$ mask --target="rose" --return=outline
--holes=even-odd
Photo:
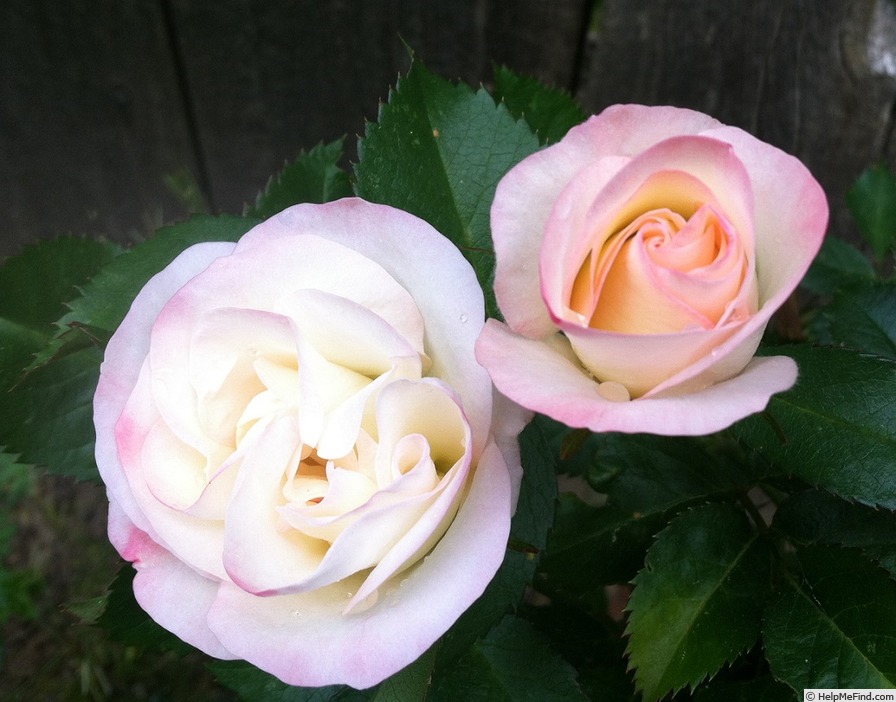
[[[340,682],[367,688],[400,669],[422,654],[482,592],[503,559],[520,471],[516,435],[525,417],[511,405],[493,415],[492,384],[473,356],[473,346],[483,323],[483,296],[470,266],[450,243],[416,216],[349,198],[332,204],[295,206],[255,227],[237,243],[205,243],[188,248],[143,288],[107,348],[95,400],[96,458],[110,498],[109,535],[117,550],[138,569],[133,587],[138,602],[158,623],[214,657],[245,659],[291,684],[317,686]]]
[[[499,183],[490,215],[497,259],[494,292],[507,324],[489,320],[477,345],[477,356],[501,392],[520,404],[573,426],[592,430],[693,435],[713,432],[765,407],[771,394],[789,388],[796,380],[796,364],[787,357],[753,357],[770,316],[791,294],[819,249],[827,223],[827,203],[820,187],[800,161],[736,128],[724,126],[706,115],[684,109],[628,105],[612,107],[571,130],[560,142],[519,162]]]

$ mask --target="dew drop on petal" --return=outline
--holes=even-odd
[[[468,316],[465,314],[461,314],[459,318],[461,323],[466,323],[468,320]]]
[[[597,389],[598,394],[605,399],[614,402],[626,402],[631,400],[630,394],[626,387],[620,383],[613,381],[606,381],[598,384]]]

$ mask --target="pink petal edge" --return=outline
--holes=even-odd
[[[630,433],[646,432],[663,435],[702,435],[718,431],[747,416],[765,408],[772,394],[788,389],[796,381],[797,367],[793,360],[786,357],[755,358],[738,376],[703,389],[679,396],[635,399],[627,402],[610,402],[597,394],[598,384],[581,369],[546,344],[517,335],[501,322],[489,319],[477,344],[477,358],[490,372],[497,388],[508,397],[531,410],[544,413],[570,426],[587,428],[595,432],[614,431]]]

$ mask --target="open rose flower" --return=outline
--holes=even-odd
[[[491,212],[492,233],[497,257],[494,292],[507,324],[489,320],[477,345],[477,355],[501,392],[522,405],[573,426],[594,430],[689,435],[711,433],[765,407],[770,396],[793,385],[797,372],[795,363],[786,357],[753,357],[770,316],[792,293],[821,245],[829,213],[822,189],[798,160],[744,132],[699,113],[675,107],[614,106],[571,130],[564,139],[518,163],[499,183]]]
[[[349,199],[330,204],[294,206],[251,230],[237,243],[208,243],[190,247],[145,286],[107,348],[95,399],[96,457],[110,500],[109,534],[114,545],[138,569],[133,587],[138,602],[158,623],[214,657],[245,659],[288,683],[311,687],[342,682],[363,689],[416,660],[480,594],[503,560],[520,472],[516,437],[525,416],[510,405],[493,417],[493,387],[472,352],[483,323],[483,299],[473,271],[456,249],[422,220],[392,208]]]

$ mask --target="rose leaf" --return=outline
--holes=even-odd
[[[562,90],[546,86],[534,78],[517,74],[504,66],[496,66],[495,71],[495,83],[493,95],[496,102],[503,103],[515,118],[524,120],[538,136],[541,143],[555,143],[561,139],[570,128],[584,121],[586,116],[582,109],[570,95]]]
[[[574,496],[569,494],[561,496],[555,524],[540,570],[539,586],[550,593],[564,592],[581,602],[593,602],[595,607],[602,607],[603,585],[628,582],[643,565],[645,555],[656,533],[665,525],[667,518],[665,511],[643,514],[631,513],[611,505],[596,508],[583,502]]]
[[[430,73],[421,62],[414,59],[409,72],[400,78],[387,103],[381,106],[377,122],[369,123],[358,145],[359,161],[355,169],[357,194],[367,200],[394,206],[421,217],[457,245],[471,263],[486,294],[489,313],[496,316],[497,310],[490,293],[494,264],[494,253],[490,235],[489,212],[497,183],[510,167],[539,148],[538,140],[525,123],[515,120],[504,105],[497,105],[484,89],[475,92],[464,84],[455,85]]]
[[[706,450],[702,439],[689,437],[671,437],[636,434],[632,435],[609,433],[601,435],[595,453],[593,470],[612,471],[612,477],[605,481],[599,490],[607,493],[609,503],[626,511],[647,514],[684,506],[697,498],[704,498],[726,493],[747,486],[748,478],[739,472],[734,461],[727,454],[723,460]]]
[[[799,577],[783,581],[780,592],[767,608],[763,624],[765,651],[773,674],[796,690],[808,688],[892,688],[896,682],[896,582],[857,550],[832,546],[811,546],[796,553],[799,565]]]
[[[575,670],[555,653],[541,635],[526,621],[508,616],[483,639],[475,644],[454,666],[433,682],[432,693],[427,699],[433,702],[452,702],[456,700],[475,702],[515,702],[519,700],[537,700],[541,702],[583,702],[587,699],[577,683]]]
[[[210,241],[236,241],[247,231],[258,223],[259,219],[226,215],[194,215],[185,221],[159,229],[152,237],[113,261],[81,289],[83,294],[68,304],[70,311],[57,321],[62,331],[72,326],[80,325],[111,334],[121,322],[137,294],[151,277],[160,271],[184,250],[193,244]]]
[[[833,236],[826,237],[818,254],[801,282],[801,286],[811,292],[821,295],[829,295],[842,286],[857,282],[876,280],[875,273],[870,261],[863,253],[850,244]]]
[[[770,583],[770,550],[754,531],[744,515],[731,505],[715,503],[696,508],[677,517],[659,535],[648,553],[644,569],[637,575],[628,608],[630,614],[626,632],[629,636],[628,652],[636,683],[645,700],[656,700],[687,685],[693,686],[716,673],[755,643],[759,635],[762,609]]]
[[[0,445],[5,445],[11,453],[17,453],[19,462],[46,467],[53,474],[73,476],[79,479],[98,479],[94,458],[93,397],[97,382],[102,354],[99,349],[88,347],[76,351],[33,370],[7,392],[0,406]]]
[[[343,157],[343,138],[327,144],[320,143],[308,152],[303,152],[277,175],[271,177],[265,189],[258,196],[254,205],[247,207],[246,215],[263,219],[278,213],[292,205],[300,203],[324,203],[352,195],[352,190],[347,173],[338,166],[338,162]]]
[[[861,232],[871,245],[876,257],[881,261],[896,244],[896,178],[884,164],[878,164],[863,172],[847,193],[847,202]]]
[[[883,567],[896,578],[896,513],[846,501],[822,490],[808,490],[794,494],[781,504],[775,514],[773,527],[783,532],[793,541],[802,545],[821,544],[839,545],[858,548],[867,556]]]
[[[843,349],[794,345],[763,349],[766,355],[785,354],[796,360],[801,371],[796,384],[791,390],[772,397],[764,413],[751,416],[734,426],[734,433],[780,471],[788,473],[843,497],[874,506],[896,507],[896,362]]]
[[[849,287],[838,290],[832,302],[820,312],[828,338],[828,343],[869,353],[896,360],[896,282],[873,282]]]
[[[18,255],[7,259],[0,270],[0,381],[5,386],[13,385],[36,353],[40,351],[57,330],[52,325],[64,311],[63,301],[76,295],[75,286],[82,284],[119,253],[121,248],[111,242],[71,237],[65,237],[28,246]]]

